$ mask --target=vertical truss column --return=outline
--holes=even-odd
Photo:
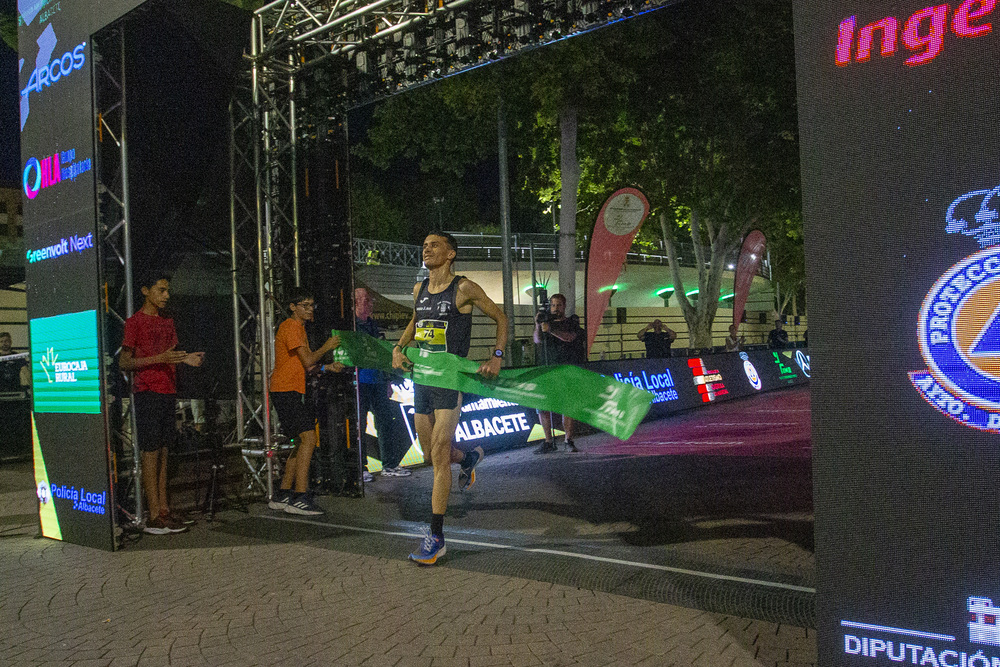
[[[258,125],[255,118],[250,89],[246,87],[238,90],[230,104],[230,226],[231,236],[230,259],[234,322],[234,356],[236,376],[236,422],[231,441],[245,447],[249,439],[261,438],[266,430],[260,381],[261,357],[261,313],[256,278],[258,267],[256,251],[258,236],[258,220],[256,202],[256,169],[255,156],[257,144]]]
[[[117,331],[134,312],[128,172],[125,60],[126,23],[122,22],[94,42],[93,74],[94,84],[96,182],[99,214],[98,244],[100,280],[104,290],[105,316],[113,326],[105,326],[102,331]],[[133,462],[131,471],[135,500],[134,514],[130,516],[119,504],[118,508],[137,526],[143,525],[143,501],[141,481],[141,456],[135,423],[131,386],[124,378],[131,404],[127,410],[113,416],[108,409],[108,433],[113,440],[111,449],[115,454],[115,474],[117,474],[117,456],[127,448],[132,451]],[[106,344],[104,349],[121,351],[117,345]]]
[[[262,20],[256,16],[252,24],[251,47],[252,66],[249,95],[237,96],[231,106],[231,264],[236,334],[235,351],[237,378],[237,422],[234,436],[246,452],[259,436],[259,446],[267,458],[267,496],[274,494],[272,457],[275,441],[269,402],[269,375],[272,369],[276,302],[279,306],[283,288],[300,284],[299,242],[295,135],[294,78],[291,74],[295,56],[287,55],[288,67],[261,57],[265,36]],[[244,283],[252,274],[257,303],[250,303]],[[252,177],[254,203],[251,208],[248,185]]]

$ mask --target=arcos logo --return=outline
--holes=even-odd
[[[35,69],[32,73],[27,85],[21,92],[21,96],[27,96],[30,92],[41,93],[44,87],[48,87],[57,82],[62,78],[83,67],[86,60],[86,42],[82,42],[70,52],[66,52],[60,57],[53,60],[47,65]]]

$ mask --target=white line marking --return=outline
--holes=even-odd
[[[842,620],[841,625],[847,627],[889,632],[898,634],[950,641],[957,640],[954,636],[890,627]]]
[[[712,428],[720,426],[791,426],[804,425],[804,422],[715,422],[707,424],[695,424],[694,428]]]
[[[633,567],[701,577],[711,579],[756,585],[799,592],[815,593],[817,589],[781,583],[698,571],[646,563],[590,555],[558,550],[522,547],[493,543],[458,539],[450,537],[446,540],[452,543],[541,554],[555,555]],[[392,531],[321,522],[313,520],[279,516],[257,515],[258,518],[323,526],[333,528],[373,534],[421,539],[423,535],[399,531]]]
[[[616,446],[628,447],[637,446],[666,445],[682,445],[729,446],[736,446],[745,444],[745,441],[716,441],[694,440],[685,440],[683,441],[629,441]]]

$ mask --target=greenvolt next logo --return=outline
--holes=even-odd
[[[32,374],[34,393],[34,410],[41,413],[99,414],[101,406],[100,381],[97,329],[97,315],[95,310],[32,319],[30,323]]]
[[[49,259],[53,259],[65,256],[72,253],[82,253],[86,250],[93,249],[94,245],[93,232],[83,236],[72,235],[68,238],[63,238],[51,245],[46,247],[34,250],[27,250],[26,255],[26,261],[30,264]]]

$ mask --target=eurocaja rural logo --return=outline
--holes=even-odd
[[[954,265],[937,280],[924,299],[918,319],[918,343],[928,369],[909,373],[912,382],[925,400],[945,415],[969,427],[992,432],[1000,432],[1000,212],[996,209],[1000,201],[1000,186],[991,190],[975,190],[956,199],[947,210],[945,231],[975,238],[981,249]]]

